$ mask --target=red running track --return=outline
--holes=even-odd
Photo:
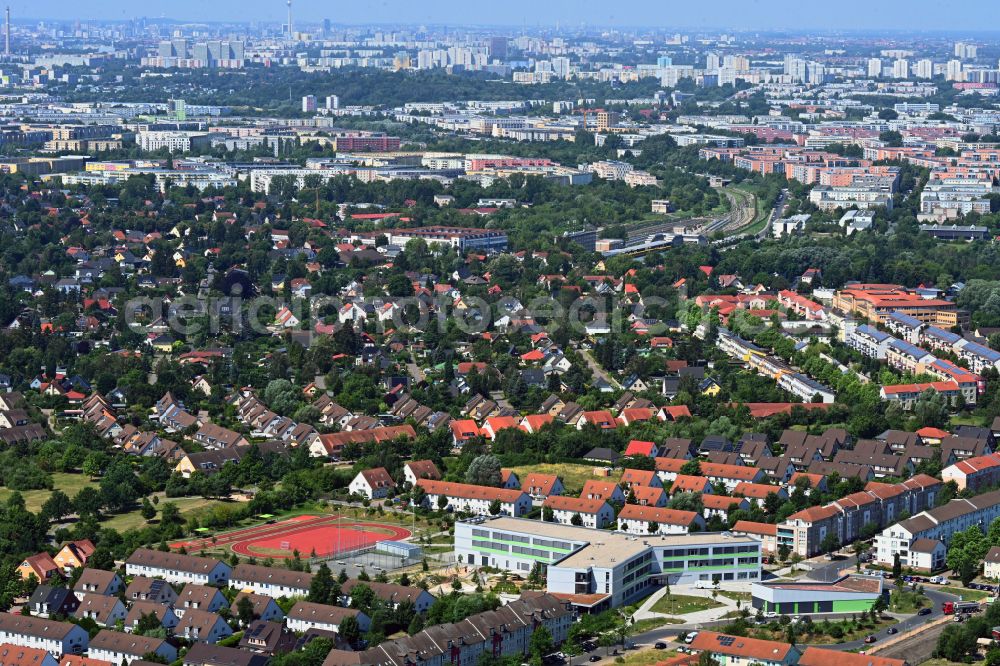
[[[269,535],[279,535],[302,527],[322,525],[335,522],[341,518],[337,515],[324,516],[302,515],[283,520],[277,523],[261,525],[227,532],[217,535],[213,541],[211,537],[174,542],[170,544],[171,548],[180,549],[182,546],[189,550],[205,548],[249,540],[253,537],[263,537]]]
[[[293,557],[290,551],[286,556],[272,551],[285,550],[281,545],[287,542],[290,550],[297,550],[301,556],[310,556],[313,552],[320,557],[334,555],[338,552],[344,552],[371,545],[383,540],[400,541],[410,537],[412,533],[408,530],[400,527],[375,523],[349,523],[336,526],[332,525],[297,525],[278,534],[257,535],[250,538],[232,542],[231,549],[237,554],[257,557],[268,556],[278,559]],[[350,528],[373,528],[381,531],[375,532]],[[262,552],[254,549],[266,549],[272,552]]]

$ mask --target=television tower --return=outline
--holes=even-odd
[[[10,9],[7,5],[5,13],[5,55],[8,56],[10,55],[10,36],[11,32],[10,13]]]
[[[288,29],[288,36],[291,41],[293,38],[293,34],[292,11],[292,0],[286,0],[288,11],[288,19],[287,23]]]

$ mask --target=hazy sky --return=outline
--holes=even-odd
[[[991,30],[997,13],[997,0],[634,0],[623,2],[604,0],[293,0],[294,16],[308,21],[329,18],[336,23],[393,23],[500,24],[518,26],[554,25],[557,21],[564,25],[601,25],[704,28],[783,29]],[[285,14],[284,0],[90,0],[12,0],[11,7],[14,16],[38,18],[131,18],[140,16],[195,20],[244,20],[281,21]]]

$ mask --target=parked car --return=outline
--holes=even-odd
[[[918,615],[920,616],[924,616],[929,615],[933,612],[931,608],[923,608],[918,611]]]
[[[662,642],[657,642],[654,644],[654,648],[658,650],[662,650],[667,648],[667,644],[666,643],[661,641]]]
[[[601,660],[601,657],[597,655],[592,655],[588,658],[590,662],[597,662]]]
[[[887,635],[893,635],[897,633],[898,633],[898,629],[895,627],[889,627],[887,630]]]
[[[875,635],[872,634],[865,636],[864,643],[869,644],[876,642],[877,638]]]
[[[696,631],[688,633],[684,640],[686,644],[688,644],[692,643],[695,638],[697,637],[698,633],[699,632]]]

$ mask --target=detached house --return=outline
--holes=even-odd
[[[384,467],[380,467],[361,471],[351,482],[349,486],[350,493],[364,497],[370,500],[388,497],[389,492],[395,490],[396,484]]]
[[[58,566],[68,573],[75,568],[80,568],[85,566],[90,556],[95,550],[94,544],[88,539],[66,543],[60,550],[53,559]]]
[[[430,460],[409,461],[403,466],[404,480],[412,486],[415,486],[418,479],[422,479],[441,480],[442,476],[434,462]]]
[[[59,571],[59,567],[48,553],[43,552],[26,558],[17,569],[23,580],[27,580],[30,576],[34,575],[36,579],[43,583],[51,579],[57,575]]]

